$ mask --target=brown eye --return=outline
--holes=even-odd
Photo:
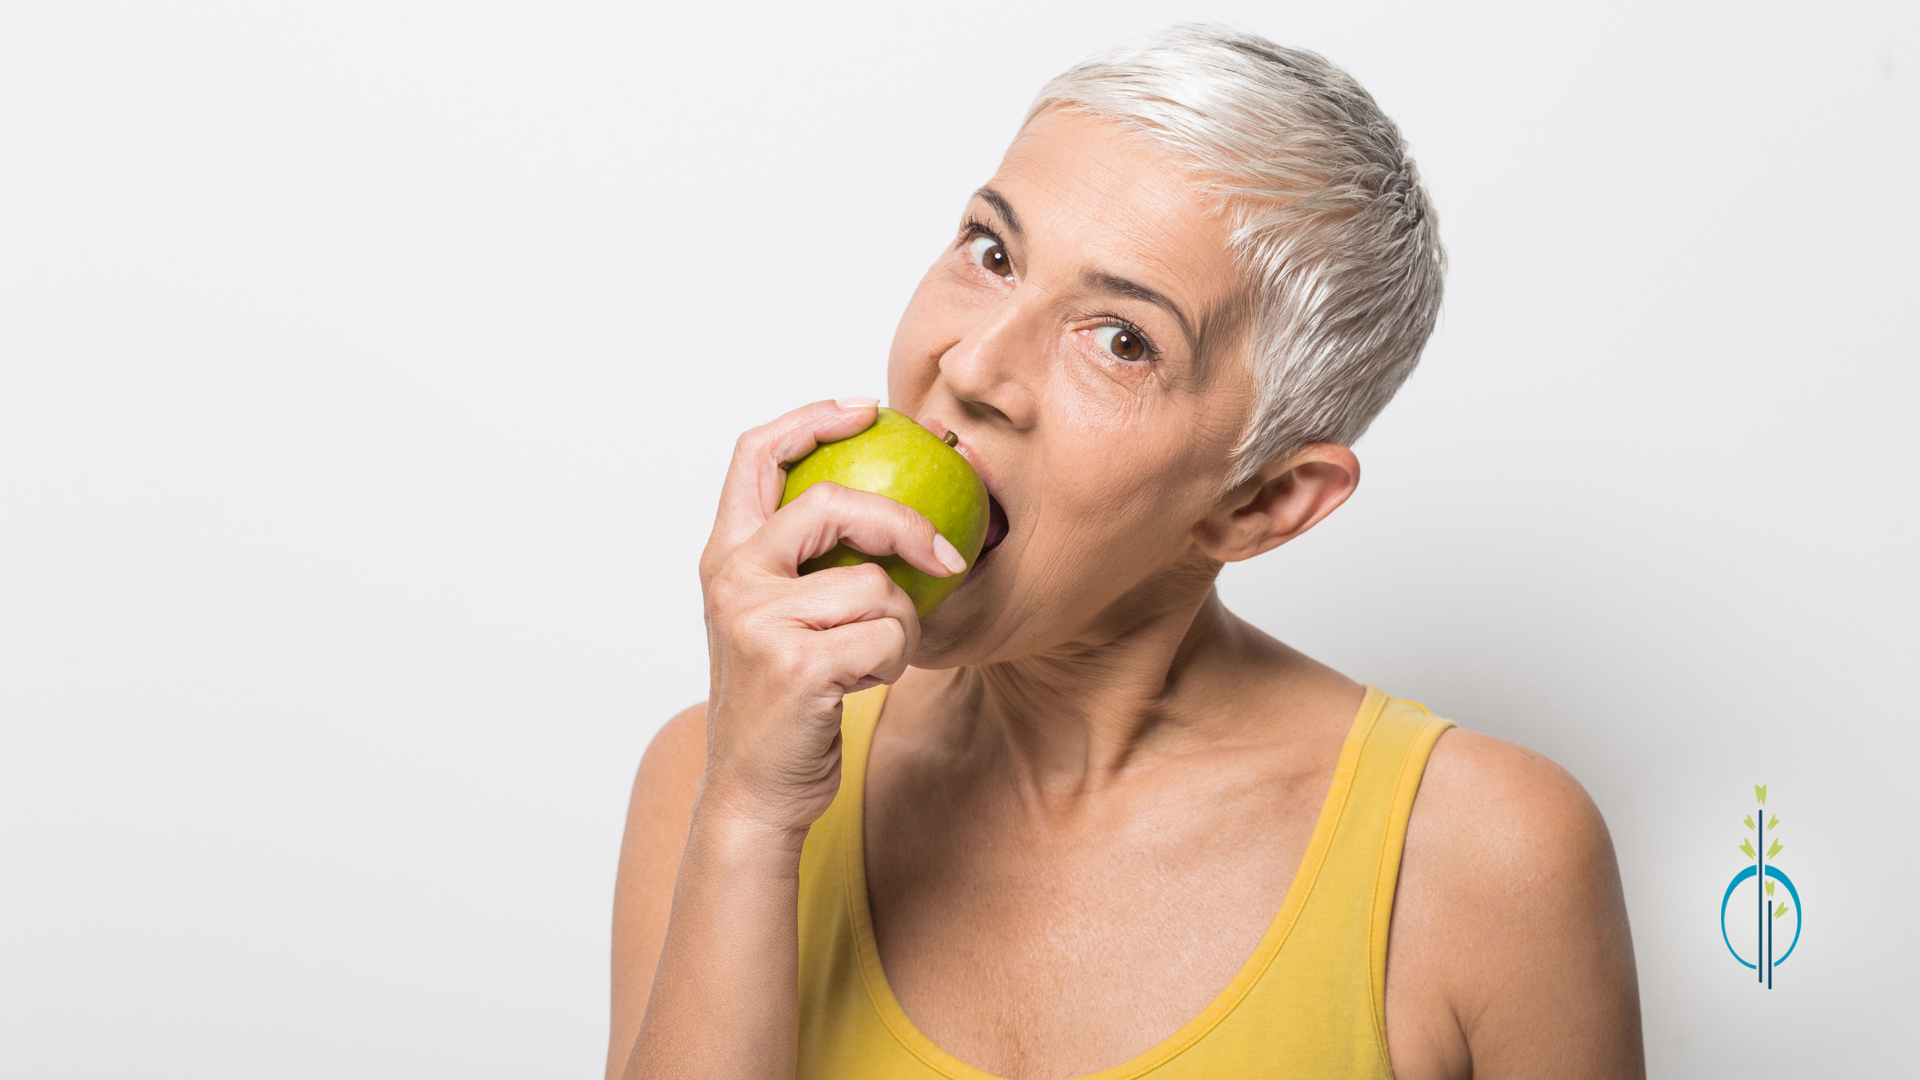
[[[1108,351],[1123,361],[1139,361],[1146,357],[1149,350],[1145,341],[1138,333],[1122,327],[1106,326],[1096,331],[1095,336]]]
[[[1011,274],[1010,260],[1002,244],[991,235],[976,235],[969,245],[970,254],[976,263],[998,276],[1007,277]]]

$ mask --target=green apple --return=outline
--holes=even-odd
[[[958,587],[981,552],[990,520],[989,497],[982,481],[964,456],[917,422],[894,410],[880,407],[876,421],[864,431],[843,440],[823,444],[788,468],[781,506],[787,504],[815,483],[826,482],[886,496],[921,512],[967,561],[969,570],[940,579],[923,572],[896,555],[876,556],[856,551],[843,544],[801,565],[802,574],[822,569],[870,562],[879,564],[913,601],[918,615],[924,617]]]

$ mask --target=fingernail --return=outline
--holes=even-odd
[[[877,407],[880,399],[868,397],[847,397],[838,399],[834,403],[841,409],[851,411]]]
[[[936,556],[952,573],[959,573],[967,569],[967,562],[953,545],[942,535],[936,532],[935,540],[933,544]]]

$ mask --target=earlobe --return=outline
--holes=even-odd
[[[1222,562],[1241,561],[1275,548],[1306,532],[1345,502],[1357,486],[1360,473],[1358,460],[1349,448],[1330,443],[1313,443],[1273,462],[1222,497],[1212,512],[1194,528],[1195,543],[1206,555]]]

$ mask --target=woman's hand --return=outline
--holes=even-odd
[[[945,576],[965,568],[961,557],[924,516],[893,500],[828,484],[817,485],[783,508],[784,466],[823,442],[855,435],[877,419],[877,401],[855,399],[809,405],[740,437],[701,567],[711,665],[711,695],[702,718],[691,709],[668,728],[704,722],[707,761],[690,809],[673,807],[672,752],[657,738],[637,781],[616,906],[615,1022],[608,1074],[630,1078],[791,1080],[798,1038],[798,870],[802,840],[839,787],[841,695],[900,676],[917,645],[919,628],[911,600],[875,565],[835,568],[800,577],[799,565],[842,541],[871,554],[898,554],[930,575]],[[673,890],[665,928],[656,923],[660,888]]]
[[[900,677],[917,645],[920,630],[911,599],[875,564],[831,568],[801,577],[799,565],[842,542],[866,554],[895,554],[938,578],[966,569],[964,559],[922,514],[892,499],[827,483],[816,484],[787,506],[779,506],[786,479],[783,466],[806,455],[820,443],[850,437],[874,423],[878,403],[867,398],[813,403],[741,436],[732,459],[713,533],[700,561],[711,666],[707,765],[699,810],[801,837],[832,801],[839,782],[841,696]]]

